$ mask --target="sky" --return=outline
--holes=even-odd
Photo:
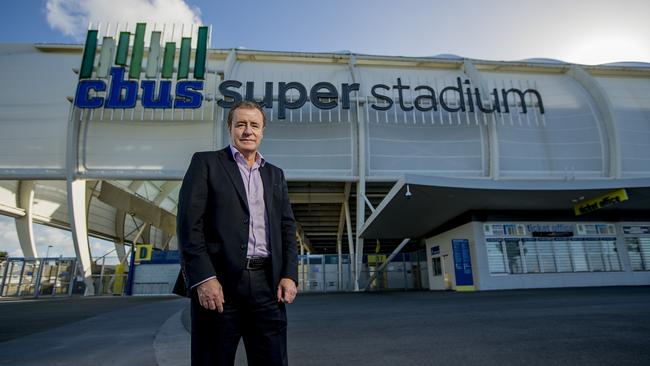
[[[582,64],[596,64],[627,61],[650,62],[650,0],[428,0],[330,0],[324,1],[292,0],[241,0],[235,1],[213,0],[22,0],[5,2],[0,17],[0,42],[67,43],[81,43],[89,21],[152,22],[200,23],[212,26],[212,47],[283,51],[328,52],[348,51],[367,54],[410,56],[433,56],[441,54],[453,54],[468,58],[507,61],[534,58],[547,58]]]
[[[36,246],[38,257],[57,257],[61,256],[66,257],[74,257],[75,253],[71,234],[69,231],[46,226],[44,225],[34,224],[34,239]],[[15,229],[15,220],[10,217],[0,215],[0,251],[6,251],[10,257],[23,257],[23,256]],[[114,250],[114,244],[97,238],[89,238],[91,253],[92,257],[96,259],[106,254],[108,264],[116,261]]]
[[[89,22],[162,22],[184,24],[202,24],[212,26],[211,48],[243,48],[261,50],[311,52],[334,52],[347,51],[366,54],[422,57],[449,54],[476,59],[513,61],[534,58],[547,58],[582,64],[596,64],[631,61],[650,62],[650,0],[405,0],[330,0],[324,1],[286,0],[21,0],[3,2],[0,14],[0,43],[82,43]],[[38,253],[43,256],[51,244],[50,255],[74,256],[70,232],[36,225],[35,234]],[[6,250],[13,256],[21,256],[12,218],[0,216],[0,250]],[[112,244],[96,239],[90,239],[94,257],[112,250]]]

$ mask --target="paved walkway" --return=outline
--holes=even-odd
[[[650,287],[599,288],[504,291],[469,293],[406,292],[350,294],[302,295],[289,308],[289,356],[292,365],[476,365],[650,365]],[[0,303],[0,365],[157,365],[166,366],[189,365],[189,336],[186,329],[187,300],[173,297],[134,297],[130,298],[59,299]],[[245,364],[244,352],[239,352],[237,365]]]

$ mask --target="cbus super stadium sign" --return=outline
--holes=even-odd
[[[200,108],[205,99],[204,94],[207,55],[208,27],[202,26],[198,27],[192,74],[190,73],[192,37],[182,37],[178,54],[175,42],[167,42],[161,46],[161,32],[155,31],[151,32],[146,64],[143,68],[146,23],[137,23],[134,34],[124,31],[119,33],[117,41],[112,37],[104,37],[96,68],[95,64],[98,48],[98,30],[88,30],[74,103],[80,109],[134,109],[139,99],[142,109],[193,109]],[[525,114],[532,108],[544,115],[544,106],[541,94],[534,88],[520,89],[515,87],[487,90],[475,87],[469,79],[456,78],[455,82],[437,89],[429,85],[410,85],[398,77],[394,83],[372,85],[362,94],[372,96],[368,101],[369,107],[377,111],[386,111],[398,107],[405,112],[417,111],[422,112],[443,110],[449,113],[464,112],[490,114],[508,114],[513,109]],[[264,93],[262,97],[255,97],[255,81],[223,80],[217,86],[221,98],[216,98],[216,103],[224,109],[243,99],[255,100],[264,108],[271,109],[277,106],[277,119],[285,119],[287,109],[300,109],[308,102],[318,109],[325,110],[336,108],[351,109],[351,93],[358,93],[362,87],[359,83],[342,83],[339,87],[327,81],[317,82],[309,88],[298,81],[282,82],[263,82]],[[407,92],[414,96],[411,101],[406,98]]]
[[[166,42],[163,50],[160,44],[161,32],[155,31],[151,33],[146,67],[143,71],[143,59],[145,48],[146,23],[137,23],[132,48],[130,45],[132,33],[128,32],[120,32],[118,41],[110,37],[104,37],[98,66],[94,68],[97,51],[98,30],[88,30],[79,76],[79,80],[74,100],[75,106],[79,108],[90,108],[129,109],[135,107],[141,89],[140,100],[143,108],[165,109],[172,108],[198,108],[202,105],[206,62],[208,27],[198,27],[197,46],[194,59],[193,80],[187,80],[190,76],[191,37],[182,37],[178,58],[175,89],[172,98],[172,82],[174,71],[174,62],[176,58],[176,42]],[[130,47],[131,55],[127,70],[127,62]],[[143,72],[146,80],[140,80]],[[160,60],[162,56],[162,68]]]

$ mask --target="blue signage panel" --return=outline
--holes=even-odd
[[[473,277],[469,245],[469,241],[466,239],[453,239],[452,244],[454,263],[456,285],[458,290],[473,290]]]

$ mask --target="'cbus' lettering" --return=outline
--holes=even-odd
[[[165,80],[158,82],[151,80],[142,80],[139,85],[137,80],[124,80],[125,69],[121,67],[113,67],[110,72],[111,76],[109,87],[104,80],[79,80],[75,97],[75,106],[84,109],[94,109],[102,107],[109,109],[127,109],[135,107],[138,97],[138,85],[142,90],[141,103],[143,108],[158,109],[168,109],[172,108],[185,109],[196,109],[201,107],[203,100],[202,92],[205,83],[200,80],[180,81],[176,83],[175,98],[171,96],[172,85],[171,81]],[[101,92],[106,92],[104,97],[97,95]]]

